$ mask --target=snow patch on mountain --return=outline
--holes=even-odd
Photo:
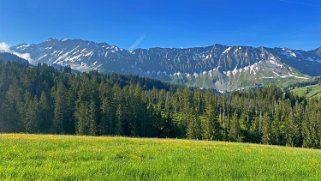
[[[228,48],[224,50],[222,54],[228,53],[231,49],[233,47],[228,47]]]
[[[283,48],[281,53],[289,58],[293,58],[297,57],[296,53],[289,49],[287,49]]]
[[[26,48],[30,47],[30,44],[23,44],[19,46],[18,45],[17,49],[25,50]]]

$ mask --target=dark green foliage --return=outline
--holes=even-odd
[[[236,92],[226,95],[216,95],[211,92],[174,86],[149,79],[132,76],[123,76],[114,74],[108,75],[103,75],[96,72],[84,73],[71,73],[70,67],[62,68],[58,70],[45,65],[39,65],[35,67],[30,67],[12,63],[0,64],[0,132],[18,132],[91,135],[119,135],[139,137],[166,137],[214,140],[238,141],[279,145],[321,148],[321,100],[317,99],[306,100],[295,96],[276,87],[267,87],[256,90]]]

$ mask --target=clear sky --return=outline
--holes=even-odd
[[[77,38],[112,44],[123,48],[130,49],[139,47],[143,48],[156,47],[179,47],[177,48],[200,46],[215,44],[281,47],[310,50],[321,46],[321,0],[315,0],[186,0],[0,0],[0,42],[6,42],[12,45],[20,43],[38,43],[51,37],[58,38]]]

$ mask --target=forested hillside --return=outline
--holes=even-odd
[[[173,86],[149,79],[132,76],[104,75],[96,72],[72,74],[69,67],[58,70],[46,65],[40,65],[33,67],[15,63],[0,64],[0,132],[52,133],[57,134],[102,135],[117,135],[141,137],[165,137],[248,142],[278,145],[298,146],[320,148],[321,144],[321,99],[306,100],[295,96],[276,87],[269,87],[247,92],[237,92],[227,95],[217,95],[207,91],[195,90],[184,87]]]

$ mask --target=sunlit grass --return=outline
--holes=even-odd
[[[321,84],[317,84],[315,85],[308,86],[302,87],[301,87],[291,90],[292,93],[296,95],[301,96],[301,97],[304,96],[308,98],[321,98]]]
[[[197,141],[168,139],[149,139],[114,137],[57,136],[45,135],[3,134],[0,138],[0,179],[17,180],[76,180],[194,180],[317,180],[321,180],[321,151],[317,150],[248,144],[220,142]]]

